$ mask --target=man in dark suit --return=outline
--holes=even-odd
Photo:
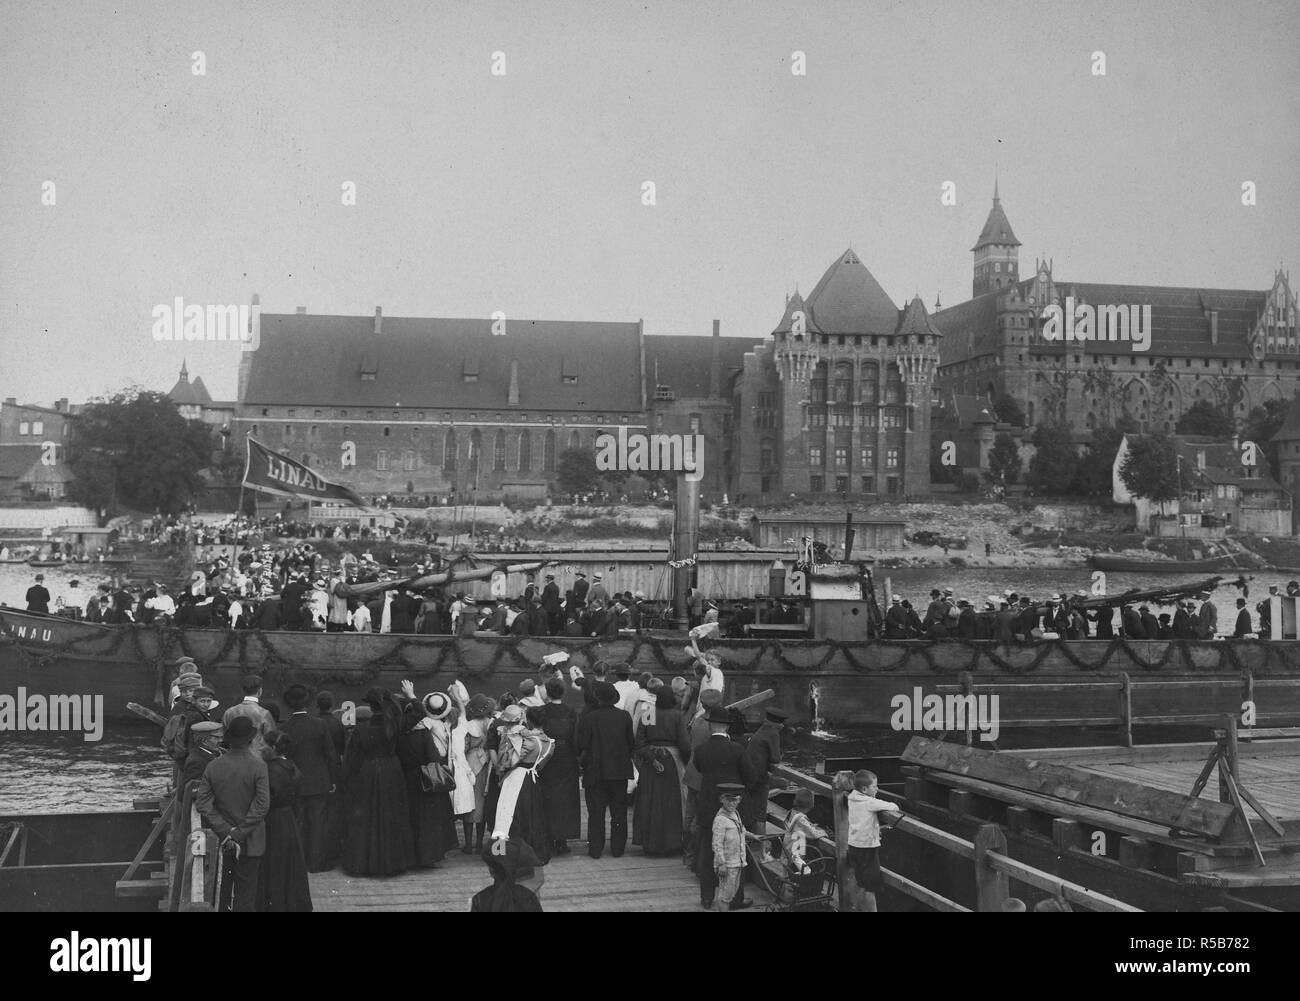
[[[1246,606],[1246,599],[1238,598],[1235,603],[1238,611],[1233,638],[1243,638],[1251,635],[1254,631],[1250,613]]]
[[[604,849],[606,810],[610,815],[610,842],[614,858],[623,856],[627,838],[628,781],[633,778],[632,755],[634,736],[631,716],[618,707],[619,693],[609,682],[591,681],[590,685],[598,706],[583,713],[576,728],[575,743],[581,765],[588,812],[588,855],[599,859]]]
[[[553,574],[546,574],[545,579],[545,585],[542,590],[541,597],[541,604],[547,615],[549,635],[560,635],[563,623],[560,591]]]
[[[280,610],[281,618],[281,627],[286,630],[299,630],[303,629],[302,600],[308,589],[304,577],[300,574],[284,586],[281,596]]]
[[[36,574],[33,586],[26,591],[27,611],[43,614],[48,614],[51,597],[49,592],[43,584],[44,574]]]
[[[224,871],[220,909],[251,913],[257,909],[257,888],[261,859],[266,847],[265,819],[270,803],[267,763],[250,751],[250,745],[256,731],[252,720],[246,716],[237,716],[226,729],[227,752],[207,765],[194,801],[206,825],[222,839]]]
[[[586,606],[587,600],[587,596],[590,586],[586,578],[586,574],[579,570],[576,574],[576,579],[572,590],[574,607],[580,609]]]
[[[752,833],[759,835],[765,833],[768,798],[768,791],[774,784],[784,788],[787,782],[771,772],[781,763],[782,753],[781,736],[789,714],[778,708],[773,707],[766,710],[764,721],[749,738],[746,748],[757,777],[755,784],[748,790],[751,801],[750,815],[747,819],[747,826]]]
[[[309,873],[323,871],[326,867],[328,848],[326,815],[329,795],[336,790],[340,773],[340,760],[328,726],[320,717],[310,716],[306,710],[309,698],[308,688],[300,684],[292,684],[284,692],[284,700],[291,710],[291,715],[279,728],[292,739],[288,756],[300,770],[301,779],[295,812]]]
[[[691,755],[701,777],[697,819],[699,834],[697,853],[697,871],[701,886],[701,906],[706,910],[712,908],[717,886],[711,835],[713,821],[720,808],[719,783],[739,783],[748,789],[756,785],[758,778],[753,762],[743,746],[732,741],[728,733],[732,715],[723,707],[719,706],[710,710],[706,717],[711,735],[700,748]],[[730,905],[734,910],[752,906],[752,902],[743,898],[743,883]]]

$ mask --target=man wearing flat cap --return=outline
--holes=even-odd
[[[745,749],[730,739],[728,729],[732,721],[730,713],[720,705],[709,710],[706,717],[711,734],[701,748],[691,756],[701,775],[698,803],[698,820],[700,835],[698,842],[697,871],[701,886],[701,907],[712,910],[718,885],[711,832],[721,805],[719,787],[722,783],[736,783],[743,789],[754,787],[758,778],[752,762]],[[743,886],[738,888],[730,902],[731,909],[744,909],[753,903],[743,898]]]
[[[783,788],[787,785],[786,781],[773,774],[773,769],[779,766],[782,756],[781,736],[790,714],[774,706],[765,710],[763,722],[750,738],[746,750],[757,777],[756,782],[749,789],[751,810],[746,820],[750,831],[757,835],[764,833],[766,826],[766,815],[769,789],[776,785]]]
[[[203,774],[194,802],[206,825],[221,839],[225,869],[219,909],[247,912],[256,911],[258,875],[266,840],[264,821],[270,806],[268,771],[265,761],[249,749],[257,730],[251,718],[237,715],[227,727],[225,737],[229,750],[208,765]]]
[[[224,734],[224,726],[219,722],[210,720],[193,724],[190,733],[190,751],[186,758],[182,771],[182,784],[186,786],[201,779],[208,765],[221,755],[220,743]]]

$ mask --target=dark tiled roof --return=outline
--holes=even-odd
[[[1056,281],[1056,287],[1062,298],[1073,295],[1076,305],[1151,305],[1151,348],[1143,354],[1152,357],[1199,357],[1232,360],[1253,360],[1248,338],[1265,306],[1267,291],[1132,285]],[[995,352],[1000,340],[996,327],[997,297],[1008,292],[1003,288],[934,314],[934,321],[945,335],[940,349],[944,365]],[[1129,345],[1119,342],[1047,342],[1035,337],[1027,348],[1033,354],[1129,354]],[[1206,311],[1218,311],[1218,343],[1213,343]],[[1023,297],[1031,293],[1035,279],[1025,279],[1015,286]]]
[[[200,377],[196,377],[192,382],[180,378],[167,395],[175,403],[179,405],[206,405],[212,402],[210,395]]]
[[[708,396],[713,337],[678,335],[645,336],[646,399],[653,402],[657,386],[667,386],[678,399]],[[761,339],[729,337],[719,337],[719,393],[725,397],[730,375],[743,369],[743,356],[761,346]]]
[[[805,310],[805,302],[801,295],[796,291],[788,300],[782,319],[771,333],[790,333],[793,321],[793,315],[796,310]]]
[[[1266,476],[1249,477],[1244,474],[1239,447],[1230,440],[1216,439],[1202,436],[1172,435],[1176,451],[1182,459],[1182,474],[1185,487],[1233,484],[1245,490],[1283,490],[1277,482]],[[1199,467],[1199,458],[1202,451],[1205,456],[1204,468]]]
[[[26,474],[34,464],[39,463],[42,451],[42,445],[7,445],[0,448],[0,480],[12,479],[17,480]]]
[[[517,362],[520,409],[639,411],[641,407],[639,324],[619,323],[509,320],[506,336],[492,336],[492,320],[383,317],[381,331],[376,337],[373,316],[323,316],[304,314],[262,314],[260,347],[252,354],[243,404],[503,409],[508,406],[511,362]],[[374,380],[361,380],[363,359],[374,365]],[[469,373],[477,374],[477,381],[464,380]]]
[[[831,265],[805,300],[810,331],[827,334],[869,334],[892,335],[899,323],[899,309],[850,248]]]
[[[942,337],[942,333],[933,323],[919,295],[914,297],[901,314],[895,334],[902,335],[933,336]]]
[[[1015,236],[1000,203],[1000,199],[995,195],[993,204],[973,251],[990,244],[1009,245],[1017,246],[1021,245]]]

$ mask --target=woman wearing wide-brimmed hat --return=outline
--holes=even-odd
[[[415,866],[426,868],[436,866],[457,842],[449,788],[442,784],[432,787],[423,765],[439,764],[450,773],[451,714],[456,711],[451,699],[445,694],[436,692],[425,695],[419,704],[424,714],[398,740],[398,754],[405,778],[410,823],[415,850]]]

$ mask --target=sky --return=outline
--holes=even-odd
[[[234,399],[239,350],[234,345],[155,342],[150,329],[157,304],[246,304],[258,292],[264,312],[425,316],[645,322],[647,334],[708,334],[716,317],[724,335],[764,338],[781,318],[787,292],[808,289],[851,246],[900,307],[915,294],[950,306],[969,297],[973,246],[989,208],[995,172],[1026,275],[1037,256],[1052,257],[1058,280],[1268,289],[1278,266],[1300,274],[1300,65],[1294,58],[1300,8],[1295,2],[985,2],[523,3],[354,2],[41,4],[4,0],[0,21],[0,395],[32,403],[85,399],[133,385],[167,391],[184,358],[217,399]],[[944,182],[956,184],[956,205],[941,204]],[[1256,205],[1242,205],[1243,183],[1254,182]]]

